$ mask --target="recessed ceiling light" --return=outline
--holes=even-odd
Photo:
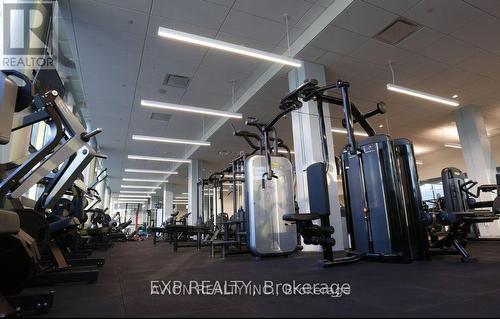
[[[455,94],[451,97],[454,99],[458,98],[458,96],[459,95]]]
[[[383,128],[385,126],[381,124],[380,123],[379,128]]]
[[[182,144],[195,145],[206,146],[210,146],[211,144],[210,142],[206,141],[199,141],[191,140],[179,139],[169,138],[157,137],[147,136],[137,135],[133,135],[132,138],[134,140],[146,141],[157,142],[167,143]]]
[[[408,88],[389,83],[388,85],[387,83],[387,88],[388,90],[396,92],[405,94],[416,97],[444,104],[457,107],[459,104],[457,101],[438,96],[423,92]]]
[[[346,129],[338,128],[332,128],[331,131],[336,133],[347,134],[347,130]],[[368,137],[366,136],[370,136],[366,133],[362,132],[354,132],[354,135]]]
[[[229,112],[216,110],[205,108],[198,107],[185,105],[181,105],[148,100],[141,100],[141,105],[143,106],[169,110],[185,112],[196,113],[205,115],[225,117],[232,118],[241,119],[243,114],[239,113]]]
[[[142,173],[162,174],[166,174],[173,175],[178,174],[177,172],[173,171],[166,171],[156,170],[138,169],[130,169],[128,168],[124,170],[125,172]]]
[[[302,62],[299,60],[290,58],[276,54],[250,48],[222,41],[193,34],[182,32],[175,30],[162,27],[159,27],[158,32],[159,36],[171,39],[216,49],[265,60],[268,61],[298,67],[302,67]]]
[[[124,178],[121,180],[125,181],[134,182],[144,182],[161,183],[166,183],[169,181],[167,180],[158,180],[144,179],[128,178]]]
[[[191,160],[187,159],[168,158],[158,157],[149,156],[133,155],[128,155],[128,159],[141,160],[153,161],[168,162],[188,163],[191,163]]]

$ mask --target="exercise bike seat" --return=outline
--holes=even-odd
[[[283,215],[283,220],[287,221],[296,222],[303,222],[316,220],[320,218],[320,215],[315,213],[304,213],[302,214],[287,214]]]

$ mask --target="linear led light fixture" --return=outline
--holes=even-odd
[[[288,152],[286,150],[280,149],[278,151],[279,154],[287,154]],[[290,154],[294,154],[296,153],[292,150],[291,149]]]
[[[163,27],[159,27],[158,31],[158,35],[166,38],[180,41],[216,49],[247,56],[272,62],[288,65],[295,67],[301,67],[303,63],[299,60],[290,58],[276,54],[251,48],[222,41],[197,35],[183,32]]]
[[[463,147],[459,144],[449,143],[445,143],[447,144],[444,144],[444,146],[450,148],[460,149]]]
[[[423,161],[419,160],[417,160],[415,161],[417,165],[423,165]]]
[[[147,202],[148,200],[149,199],[137,198],[120,198],[116,199],[117,201],[124,202],[124,201],[127,202],[133,201],[136,202]]]
[[[160,157],[147,156],[135,155],[128,155],[128,159],[141,160],[152,161],[167,162],[186,163],[191,163],[191,160],[187,159],[168,158]]]
[[[388,85],[387,83],[387,88],[388,90],[409,95],[412,96],[417,97],[444,104],[456,107],[457,106],[461,104],[458,101],[438,96],[408,88],[389,83]]]
[[[186,200],[189,198],[186,196],[176,196],[174,200]]]
[[[211,144],[210,142],[206,141],[187,140],[183,139],[166,138],[162,137],[157,137],[138,135],[133,135],[132,138],[134,140],[146,141],[157,142],[167,143],[182,144],[196,145],[203,146],[210,146]]]
[[[182,193],[182,195],[188,195],[190,193],[184,192],[186,193]]]
[[[127,194],[145,194],[149,195],[154,193],[155,192],[143,191],[120,191],[120,193]]]
[[[139,185],[121,185],[121,188],[125,188],[140,189],[161,189],[161,187],[155,186],[149,186],[143,185],[145,186]]]
[[[121,198],[151,198],[151,196],[149,195],[129,195],[119,194],[118,197]]]
[[[160,102],[156,101],[146,100],[141,100],[141,105],[144,106],[162,109],[169,110],[186,112],[195,113],[213,116],[225,117],[229,118],[242,119],[242,114],[238,113],[223,111],[215,110],[211,109],[192,106],[169,103]]]
[[[128,168],[124,170],[125,172],[134,173],[142,173],[161,174],[169,174],[173,175],[178,174],[177,172],[173,171],[166,171],[156,170],[138,169],[130,169]]]
[[[116,203],[119,204],[139,204],[143,205],[147,203],[146,201],[138,201],[134,200],[132,201],[120,201]]]
[[[346,129],[336,128],[332,128],[331,131],[337,133],[347,134],[347,130]],[[370,136],[366,133],[362,132],[354,132],[354,135],[359,136],[363,136],[365,137]]]
[[[144,179],[128,178],[124,178],[121,180],[125,181],[134,182],[143,182],[160,183],[166,183],[169,181],[167,180],[158,180]]]

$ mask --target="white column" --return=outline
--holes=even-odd
[[[301,213],[309,212],[306,169],[310,165],[314,163],[323,161],[322,150],[320,140],[320,132],[316,102],[311,101],[309,102],[304,102],[301,109],[292,113],[292,119],[293,139],[295,155],[297,190],[297,199]],[[336,168],[335,161],[335,154],[331,129],[329,104],[323,103],[324,114],[325,118],[325,128],[327,135],[327,140],[329,156],[328,188],[330,200],[330,223],[335,229],[333,236],[336,241],[336,245],[332,248],[335,250],[344,250],[345,246],[339,200]],[[305,79],[317,79],[320,86],[326,84],[325,70],[323,65],[316,64],[305,61],[302,67],[293,70],[288,73],[290,91],[296,88],[303,83]],[[321,246],[305,247],[305,250],[321,250]]]
[[[173,212],[173,196],[172,185],[165,183],[163,185],[163,211],[162,209],[163,215],[163,220],[167,220]]]
[[[456,111],[456,122],[463,154],[468,179],[476,181],[480,184],[496,184],[496,167],[494,158],[491,149],[490,140],[487,133],[482,113],[478,107],[474,106],[465,106]],[[490,223],[484,223],[478,224],[479,236],[484,237],[500,237],[500,221],[495,221]],[[491,200],[493,195],[484,194],[480,200]]]
[[[203,164],[201,160],[192,160],[189,165],[188,174],[188,211],[190,214],[188,218],[188,225],[195,225],[201,216],[197,215],[202,211],[202,207],[198,207],[201,203],[201,198],[202,194],[198,194],[198,181],[203,177],[202,166]]]

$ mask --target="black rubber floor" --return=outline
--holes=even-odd
[[[319,255],[312,253],[302,253],[291,258],[276,258],[257,261],[246,255],[228,256],[226,260],[209,258],[208,248],[197,251],[193,248],[184,248],[174,255],[169,244],[159,243],[155,248],[149,241],[120,243],[105,253],[106,265],[102,268],[98,282],[93,284],[55,286],[50,288],[56,291],[55,305],[47,316],[54,317],[322,317],[398,316],[461,317],[500,316],[500,242],[470,243],[470,251],[481,260],[475,264],[462,264],[456,256],[440,257],[428,262],[416,262],[412,264],[387,264],[371,262],[361,262],[336,268],[320,269],[316,266]],[[151,295],[151,280],[179,280],[187,283],[191,280],[208,280],[213,281],[233,280],[252,281],[255,285],[270,279],[276,283],[297,281],[303,283],[349,283],[351,288],[350,295],[337,298],[325,296],[193,296]]]

